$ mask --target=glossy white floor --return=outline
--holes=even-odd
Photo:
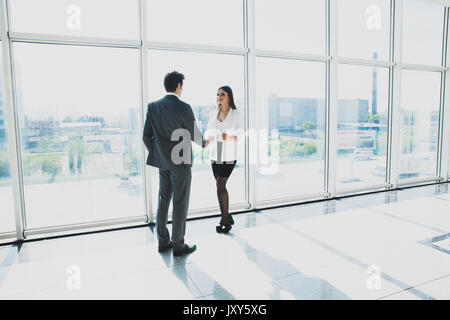
[[[197,244],[198,250],[189,256],[174,258],[171,253],[159,254],[154,234],[150,228],[139,228],[25,243],[21,246],[0,246],[0,299],[410,299],[450,299],[450,194],[447,183],[315,203],[235,215],[235,225],[229,235],[215,234],[216,218],[188,222],[186,241]]]

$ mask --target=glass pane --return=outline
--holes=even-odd
[[[399,179],[413,179],[431,177],[436,176],[437,158],[437,150],[439,123],[440,88],[441,80],[441,73],[405,70],[402,73],[401,110],[401,151],[399,171]]]
[[[276,1],[268,0],[257,0],[255,3],[255,35],[256,47],[259,49],[266,49],[278,51],[298,52],[312,54],[325,54],[325,2],[322,0],[280,0]]]
[[[207,121],[210,111],[216,108],[216,99],[217,89],[222,86],[227,85],[232,88],[237,109],[243,118],[245,113],[244,106],[244,60],[243,56],[165,51],[151,50],[149,54],[149,100],[153,101],[161,98],[166,94],[163,84],[164,77],[168,72],[176,70],[184,74],[185,78],[181,99],[191,105],[202,133],[207,129]],[[194,161],[192,169],[192,182],[191,186],[189,210],[204,208],[218,207],[216,185],[209,157],[210,146],[204,149],[193,143]],[[229,200],[230,206],[234,204],[241,204],[245,202],[245,145],[242,140],[239,144],[238,162],[227,183],[227,189],[229,193]],[[159,185],[158,169],[152,167],[152,189],[153,203],[157,204]],[[156,214],[156,205],[152,207]]]
[[[339,65],[338,70],[338,117],[337,140],[337,161],[336,165],[337,189],[346,189],[363,187],[386,182],[386,165],[387,143],[389,84],[389,68],[377,68],[361,66]]]
[[[444,7],[438,5],[425,3],[425,1],[409,0],[403,2],[404,6],[403,11],[403,38],[402,61],[406,63],[433,65],[440,66],[442,58],[443,27],[444,19]]]
[[[19,108],[27,226],[33,228],[145,215],[142,176],[142,135],[138,120],[141,116],[139,82],[139,51],[134,49],[105,48],[15,43],[14,50],[18,102]]]
[[[113,1],[109,0],[33,0],[15,0],[9,2],[11,10],[11,22],[12,31],[17,32],[90,37],[102,37],[122,39],[139,39],[139,0],[117,0]]]
[[[14,208],[13,195],[11,181],[11,176],[9,158],[6,111],[6,107],[4,99],[5,96],[3,83],[4,79],[3,70],[2,53],[0,50],[0,233],[7,232],[15,230]],[[1,41],[0,46],[1,48]]]
[[[390,0],[340,0],[337,2],[338,12],[338,55],[353,58],[371,59],[389,61],[390,23]]]
[[[321,63],[267,58],[257,58],[256,67],[256,93],[257,97],[255,114],[257,126],[254,131],[257,136],[251,143],[251,154],[257,144],[257,173],[256,184],[257,200],[261,201],[274,199],[291,197],[320,192],[324,191],[325,120],[325,64]]]
[[[148,22],[148,36],[150,41],[156,41],[186,43],[209,45],[231,46],[236,47],[243,47],[243,0],[147,0]]]

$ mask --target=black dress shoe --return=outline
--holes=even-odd
[[[189,254],[195,251],[196,249],[196,245],[190,246],[186,244],[180,249],[174,249],[173,254],[175,256],[180,256],[185,254]]]
[[[169,242],[169,244],[165,246],[159,246],[158,248],[158,252],[161,253],[166,252],[171,249],[173,248],[173,243],[171,242]]]

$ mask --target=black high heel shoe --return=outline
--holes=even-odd
[[[232,226],[231,222],[230,224],[224,225],[223,229],[222,230],[223,233],[228,234],[232,227]]]
[[[216,226],[216,229],[217,233],[223,233],[228,234],[232,227],[232,224],[225,224],[227,225],[222,225]]]
[[[221,218],[218,226],[216,226],[216,232],[219,233],[223,233],[223,218]]]
[[[234,224],[234,220],[231,215],[230,213],[228,216],[230,221],[229,222],[228,224],[224,224],[222,218],[219,226],[216,226],[216,232],[219,233],[229,233],[229,232]]]

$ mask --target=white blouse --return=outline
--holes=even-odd
[[[204,134],[205,139],[210,139],[210,150],[209,159],[216,161],[220,160],[223,162],[234,161],[238,159],[238,146],[242,139],[243,127],[243,120],[239,111],[231,108],[230,109],[226,117],[222,122],[217,119],[218,112],[217,108],[209,113],[207,129]],[[222,133],[226,133],[229,136],[237,136],[239,140],[222,140]],[[217,153],[221,150],[221,154]],[[222,146],[220,149],[220,143]]]

